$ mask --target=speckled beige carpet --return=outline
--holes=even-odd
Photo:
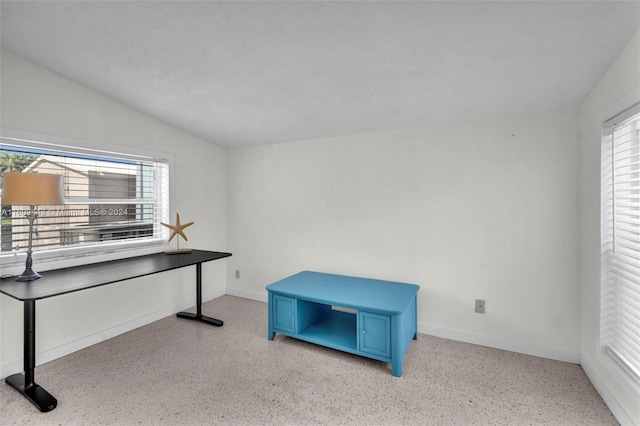
[[[35,379],[58,399],[57,409],[43,414],[5,383],[0,384],[0,424],[41,425],[254,425],[261,424],[284,425],[340,424],[393,425],[523,425],[540,424],[563,425],[601,425],[618,424],[579,366],[422,335],[412,344],[405,358],[403,377],[397,378],[392,375],[388,364],[347,354],[277,335],[273,341],[267,341],[267,304],[230,296],[224,296],[203,305],[203,314],[225,320],[222,328],[170,317],[37,367]]]

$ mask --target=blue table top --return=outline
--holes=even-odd
[[[420,287],[414,284],[403,283],[307,271],[303,271],[266,286],[267,291],[316,302],[356,309],[369,309],[390,314],[401,314],[416,295]]]

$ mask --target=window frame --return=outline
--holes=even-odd
[[[168,208],[166,215],[162,215],[159,221],[172,223],[170,217],[175,215],[172,198],[174,183],[175,155],[171,153],[103,142],[90,141],[5,127],[0,127],[0,138],[28,147],[48,148],[52,149],[61,148],[74,153],[89,155],[97,155],[116,158],[159,161],[167,164],[168,193],[166,203]],[[55,269],[155,253],[168,250],[172,246],[168,241],[169,229],[161,229],[158,238],[139,240],[131,239],[120,242],[110,242],[103,245],[99,243],[88,246],[71,246],[45,250],[40,252],[36,249],[33,254],[34,262],[34,269],[40,272]],[[26,257],[26,251],[0,254],[0,264],[1,276],[7,276],[20,274],[24,268]]]
[[[598,122],[598,129],[600,133],[600,168],[601,172],[600,187],[600,238],[598,290],[596,347],[596,357],[607,371],[615,380],[620,385],[630,393],[640,395],[640,382],[617,357],[607,345],[604,338],[605,326],[604,295],[606,282],[609,277],[606,263],[608,259],[607,246],[612,244],[611,236],[606,228],[607,224],[606,219],[608,214],[605,210],[609,208],[607,203],[612,201],[607,196],[607,190],[606,183],[609,178],[605,175],[606,163],[610,155],[607,151],[607,138],[612,139],[614,122],[620,123],[635,115],[629,112],[638,112],[637,108],[640,104],[640,90],[634,92],[599,115]]]

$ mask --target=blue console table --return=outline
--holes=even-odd
[[[382,361],[391,363],[393,375],[398,377],[402,375],[404,356],[412,340],[417,338],[417,299],[418,285],[377,280],[307,271],[303,271],[267,286],[268,296],[268,339],[272,341],[277,333],[335,349]]]

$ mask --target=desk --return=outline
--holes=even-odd
[[[0,279],[0,292],[22,302],[24,306],[24,372],[12,375],[6,378],[6,382],[28,399],[43,412],[51,411],[57,406],[57,400],[43,388],[35,383],[34,376],[36,350],[35,345],[35,327],[36,301],[42,299],[70,293],[192,265],[196,265],[196,313],[178,312],[177,317],[204,322],[216,326],[223,326],[223,321],[201,315],[202,294],[201,263],[231,256],[231,253],[194,250],[188,254],[167,255],[160,253],[55,270],[45,271],[41,279],[29,282],[16,282],[14,277]]]
[[[277,333],[358,355],[391,363],[394,376],[402,376],[404,356],[412,340],[417,339],[417,285],[307,271],[303,271],[267,286],[268,294],[268,339],[272,341]]]

